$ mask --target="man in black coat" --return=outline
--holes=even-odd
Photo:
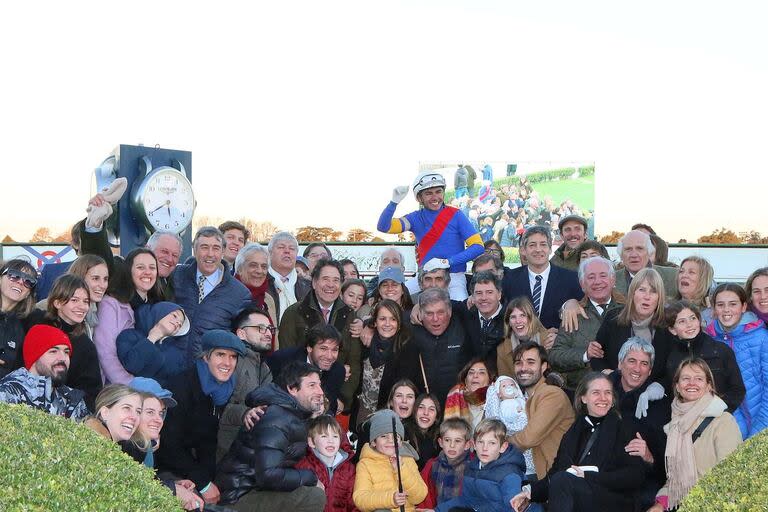
[[[655,350],[652,344],[642,338],[632,337],[625,342],[620,349],[618,370],[613,372],[610,376],[614,389],[617,408],[624,420],[630,423],[637,432],[636,437],[627,444],[625,448],[630,456],[636,456],[643,460],[646,473],[645,483],[638,495],[643,511],[652,505],[657,491],[666,482],[665,459],[666,435],[662,427],[671,420],[671,397],[666,396],[662,385],[650,379],[654,362]]]
[[[321,324],[310,329],[305,347],[294,347],[282,349],[275,352],[267,358],[266,362],[275,378],[279,376],[284,366],[293,361],[303,361],[321,369],[321,385],[328,402],[328,413],[333,415],[345,409],[340,399],[341,389],[345,379],[345,367],[338,359],[342,341],[341,334],[333,325]]]
[[[473,300],[473,306],[468,309],[465,302],[454,303],[453,312],[458,315],[466,332],[468,340],[466,347],[469,357],[481,357],[495,361],[496,357],[496,348],[504,340],[504,314],[501,299],[501,280],[491,271],[482,271],[474,274],[471,281],[469,290]]]
[[[231,378],[235,371],[238,357],[246,355],[246,349],[242,341],[230,331],[212,330],[205,333],[201,338],[202,355],[193,368],[177,376],[168,387],[177,402],[177,406],[170,409],[163,430],[163,439],[156,457],[159,472],[171,473],[175,479],[191,479],[207,504],[218,503],[220,492],[213,480],[216,469],[217,438],[220,418],[234,390],[234,383]]]
[[[548,228],[540,226],[532,226],[523,234],[520,245],[527,258],[527,264],[513,270],[504,277],[502,285],[503,295],[506,301],[519,296],[526,296],[530,299],[541,322],[547,329],[560,327],[560,310],[569,299],[580,300],[583,296],[576,272],[552,265],[549,260],[552,244],[551,234]]]
[[[456,382],[457,376],[468,360],[465,331],[459,319],[453,316],[451,300],[447,290],[439,288],[432,288],[419,293],[419,304],[423,325],[413,327],[411,340],[406,344],[406,351],[399,357],[403,370],[395,378],[410,378],[421,390],[425,390],[424,375],[430,392],[435,394],[443,405],[448,392]]]
[[[323,397],[319,370],[305,362],[293,361],[283,368],[276,382],[259,388],[252,392],[246,400],[249,407],[267,405],[265,415],[249,430],[242,429],[226,456],[220,462],[215,483],[221,491],[222,502],[232,509],[240,511],[321,512],[325,505],[325,494],[313,472],[307,469],[296,469],[295,465],[305,455],[307,448],[307,435],[306,420],[313,414],[323,410]]]

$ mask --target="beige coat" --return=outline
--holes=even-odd
[[[705,417],[711,416],[715,417],[703,432],[699,438],[693,445],[697,481],[712,468],[738,448],[742,441],[740,429],[734,417],[728,412],[712,411],[708,409],[703,412],[694,430]],[[666,496],[668,492],[665,484],[658,492],[657,496]]]
[[[562,437],[574,422],[575,416],[574,411],[564,391],[558,387],[546,384],[543,377],[532,389],[527,391],[529,396],[526,403],[526,413],[528,417],[528,424],[522,431],[509,437],[509,441],[516,447],[522,451],[532,449],[535,468],[539,480],[544,477],[554,462]]]

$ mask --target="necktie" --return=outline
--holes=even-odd
[[[330,308],[326,308],[322,307],[321,308],[323,314],[324,320],[326,324],[330,322],[329,321]]]
[[[602,304],[598,304],[599,308],[601,309],[600,314],[601,312],[601,316],[605,314],[606,308],[607,310],[608,304],[606,303]]]
[[[206,278],[204,275],[201,275],[198,281],[199,296],[198,298],[200,303],[202,302],[205,296],[204,289],[204,285]]]
[[[482,321],[481,328],[481,333],[485,336],[488,332],[492,319],[487,319],[483,317],[481,317],[481,323]]]
[[[532,295],[534,311],[535,310],[538,317],[540,314],[541,290],[542,275],[535,275],[535,281],[536,281],[534,286]]]
[[[281,276],[281,281],[284,283],[288,283],[289,279],[289,277],[283,276]]]

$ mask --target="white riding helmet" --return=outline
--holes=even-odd
[[[446,188],[445,178],[441,173],[433,171],[422,171],[417,176],[412,186],[414,197],[418,199],[417,197],[420,191],[431,188],[440,187]]]

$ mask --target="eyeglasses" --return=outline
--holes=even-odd
[[[492,255],[500,256],[502,252],[498,249],[486,249],[485,253]]]
[[[22,282],[24,286],[28,289],[33,289],[36,285],[37,279],[23,272],[8,268],[7,267],[0,275],[7,275],[9,279],[13,282]]]
[[[273,326],[269,325],[260,324],[258,325],[246,325],[241,327],[242,329],[251,328],[256,328],[258,333],[263,334],[265,334],[268,330],[271,334],[275,333],[277,329]]]

